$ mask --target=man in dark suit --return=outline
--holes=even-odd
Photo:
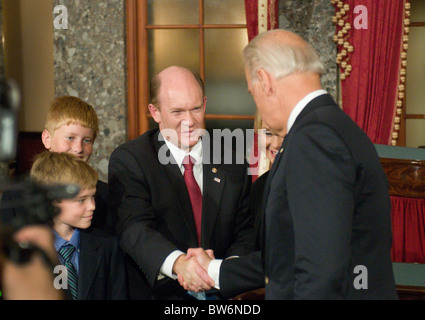
[[[210,258],[197,249],[188,253],[188,258],[196,255],[226,296],[230,296],[265,285],[266,299],[397,299],[390,254],[392,240],[390,214],[390,203],[387,182],[374,146],[365,134],[335,103],[329,94],[321,88],[320,78],[324,69],[315,51],[303,40],[295,34],[282,30],[275,30],[258,35],[245,49],[244,55],[248,88],[254,99],[263,120],[274,133],[285,138],[269,174],[265,189],[265,243],[262,251],[237,259],[220,262],[209,263]]]
[[[202,80],[190,71],[180,67],[169,67],[152,79],[150,112],[153,118],[159,125],[159,129],[150,130],[139,137],[120,146],[112,153],[109,164],[109,180],[111,207],[118,217],[117,227],[122,247],[127,254],[129,273],[130,299],[184,299],[192,297],[175,282],[178,275],[184,277],[190,290],[209,290],[214,284],[195,259],[186,259],[185,252],[190,248],[200,247],[212,250],[216,258],[245,255],[253,249],[252,227],[248,207],[250,181],[246,163],[225,164],[222,156],[235,155],[231,149],[224,146],[218,154],[212,147],[218,146],[203,134],[206,100]],[[185,177],[188,171],[193,171],[200,202],[193,202],[192,194],[186,186]],[[194,163],[193,170],[185,169],[188,154]]]

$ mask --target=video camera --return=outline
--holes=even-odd
[[[6,212],[12,212],[13,218],[9,221],[5,222],[0,225],[0,234],[3,253],[10,259],[16,263],[24,263],[28,261],[31,256],[34,247],[26,244],[23,248],[21,244],[15,243],[12,239],[13,234],[18,230],[26,226],[33,225],[48,225],[57,214],[61,211],[53,202],[73,198],[79,193],[80,189],[78,185],[67,185],[43,186],[32,182],[29,178],[23,182],[19,183],[8,189],[8,192],[14,193],[15,197],[19,199],[19,204],[12,202],[2,201],[2,215]]]

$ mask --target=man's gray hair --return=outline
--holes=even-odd
[[[262,68],[278,79],[285,76],[295,73],[307,72],[316,73],[322,76],[325,70],[323,65],[318,55],[311,45],[305,42],[305,45],[301,45],[297,42],[286,41],[286,43],[273,41],[274,37],[267,36],[271,33],[279,31],[277,30],[272,30],[263,33],[254,38],[245,48],[243,52],[244,61],[252,80],[256,82],[257,78],[256,72]]]

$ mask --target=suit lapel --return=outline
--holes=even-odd
[[[286,148],[289,136],[290,135],[286,135],[271,168],[267,178],[263,195],[263,217],[265,212],[267,202],[268,194],[269,196],[271,182],[276,171],[276,169],[279,165],[283,156],[284,152]]]
[[[81,236],[80,243],[80,263],[78,285],[78,298],[81,300],[86,300],[89,293],[94,280],[96,276],[102,257],[98,249],[103,245],[97,240],[91,237],[85,232],[81,232],[80,235]]]
[[[201,245],[205,248],[209,247],[210,242],[220,209],[220,205],[222,202],[222,198],[224,187],[226,183],[226,179],[224,171],[220,169],[220,165],[208,164],[203,164],[203,197],[202,220]]]
[[[221,208],[223,194],[226,183],[226,171],[221,166],[224,161],[222,152],[217,152],[214,141],[205,138],[202,139],[203,147],[203,199],[201,243],[203,248],[209,248],[210,246],[212,236]]]

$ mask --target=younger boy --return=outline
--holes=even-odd
[[[46,186],[53,185],[78,185],[80,189],[79,193],[74,199],[64,199],[54,204],[61,210],[58,214],[52,218],[52,226],[55,237],[54,245],[58,253],[60,262],[68,269],[67,277],[68,281],[68,287],[73,299],[84,300],[118,300],[127,298],[126,277],[123,254],[120,248],[117,236],[101,230],[93,229],[88,232],[86,231],[91,225],[95,208],[95,195],[98,176],[96,171],[84,161],[75,156],[68,153],[45,152],[37,155],[29,175],[35,183]]]
[[[85,161],[88,161],[92,153],[94,143],[99,131],[98,119],[95,111],[93,107],[79,98],[70,96],[64,96],[55,99],[50,108],[47,115],[45,125],[45,129],[42,133],[42,141],[46,149],[53,152],[66,152],[75,155]],[[93,218],[92,226],[112,232],[115,232],[114,221],[110,215],[107,203],[108,185],[102,181],[98,181],[96,191],[96,212]],[[1,202],[1,220],[8,225],[19,214],[24,214],[25,209],[22,205],[22,197],[19,191],[4,191]]]

